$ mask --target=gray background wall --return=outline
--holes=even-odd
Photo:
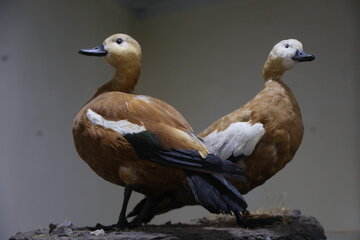
[[[91,225],[98,222],[111,224],[116,220],[122,199],[122,188],[111,184],[97,177],[77,155],[72,142],[71,127],[74,116],[99,85],[112,77],[112,68],[99,58],[87,58],[76,53],[78,49],[98,45],[107,36],[117,32],[131,33],[143,47],[143,70],[136,92],[157,97],[171,104],[184,114],[196,131],[200,131],[213,121],[241,106],[264,87],[261,73],[263,64],[273,45],[282,39],[296,38],[303,42],[305,50],[316,55],[316,61],[297,65],[295,69],[285,74],[284,79],[293,90],[302,109],[305,131],[303,143],[293,161],[265,184],[246,195],[251,209],[284,207],[300,209],[306,214],[316,216],[327,230],[360,230],[359,127],[355,118],[359,116],[359,24],[360,3],[355,0],[310,1],[260,0],[225,1],[220,3],[203,4],[137,18],[115,1],[49,1],[42,0],[24,1],[1,0],[0,5],[0,122],[0,238],[4,239],[18,231],[23,231],[70,219],[77,225]],[[200,207],[186,207],[155,218],[154,223],[185,221],[209,214]],[[132,198],[131,207],[142,197],[138,194]]]

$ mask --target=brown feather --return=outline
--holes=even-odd
[[[265,130],[265,134],[255,148],[252,154],[248,157],[244,157],[241,164],[245,163],[247,181],[240,183],[234,183],[241,193],[246,193],[257,186],[261,185],[268,179],[285,166],[293,157],[301,142],[304,130],[301,116],[300,109],[291,90],[281,81],[267,81],[264,89],[251,100],[241,108],[229,114],[210,125],[210,126],[198,135],[201,137],[205,137],[209,134],[217,129],[224,130],[231,124],[235,122],[240,122],[263,123]]]
[[[90,109],[100,115],[107,120],[114,121],[125,120],[140,126],[145,126],[147,130],[156,135],[165,150],[174,148],[196,150],[203,156],[207,156],[207,149],[194,135],[190,126],[181,114],[177,112],[174,108],[158,99],[143,96],[141,97],[130,94],[133,90],[139,77],[141,65],[141,47],[135,40],[126,34],[115,34],[106,39],[103,45],[108,54],[105,58],[116,70],[114,78],[100,87],[89,101],[78,113],[73,124],[73,136],[76,149],[81,157],[98,175],[111,182],[123,186],[130,183],[136,191],[149,195],[157,194],[157,192],[177,188],[185,188],[186,178],[183,170],[165,166],[138,158],[133,148],[121,134],[113,130],[96,125],[90,122],[86,115],[87,110]],[[116,42],[117,38],[122,38],[126,47],[119,46]],[[162,186],[161,190],[158,186]]]
[[[270,54],[264,66],[263,72],[263,76],[265,80],[265,88],[261,91],[251,100],[242,107],[223,117],[213,123],[198,135],[203,138],[215,131],[221,132],[228,128],[232,123],[241,122],[262,123],[265,129],[265,133],[257,144],[250,156],[242,156],[237,163],[240,167],[245,167],[245,171],[247,180],[244,182],[232,182],[240,192],[244,194],[262,184],[267,180],[283,168],[288,162],[292,160],[302,141],[304,130],[300,109],[295,97],[290,89],[281,79],[284,72],[292,67],[295,63],[285,62],[289,65],[283,64],[283,59],[277,56],[276,51],[273,53],[275,47],[281,45],[284,41],[276,45]],[[187,190],[183,189],[182,193],[185,197],[178,201],[176,199],[164,200],[157,207],[153,214],[159,214],[186,205],[192,205],[197,204]],[[284,40],[292,42],[294,47],[302,50],[302,44],[296,40]]]
[[[112,130],[95,125],[88,120],[86,112],[89,108],[100,115],[107,120],[115,121],[126,120],[134,124],[145,126],[148,131],[155,134],[158,138],[164,150],[179,149],[196,150],[206,155],[207,151],[206,147],[192,133],[192,129],[183,117],[174,109],[160,100],[148,97],[146,101],[140,99],[135,95],[118,92],[108,92],[100,95],[84,106],[75,119],[73,129],[74,141],[79,154],[98,175],[111,182],[120,185],[131,184],[135,190],[148,195],[155,194],[159,185],[163,186],[162,191],[166,188],[172,189],[176,187],[184,187],[185,181],[185,176],[182,170],[169,167],[165,167],[149,161],[139,159],[129,143],[124,139],[122,135]]]

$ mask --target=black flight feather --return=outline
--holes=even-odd
[[[231,162],[226,160],[222,160],[213,154],[209,154],[205,159],[195,150],[183,150],[175,149],[171,151],[158,151],[151,154],[148,158],[150,160],[162,164],[179,168],[192,171],[213,174],[219,174],[225,177],[231,178],[240,181],[245,181],[245,176],[244,170],[235,164]]]
[[[226,160],[222,160],[213,154],[209,154],[205,159],[195,150],[174,149],[170,150],[164,150],[161,145],[156,135],[147,131],[134,134],[127,134],[124,136],[134,149],[139,157],[143,159],[153,161],[168,166],[184,169],[186,173],[188,182],[196,201],[212,213],[238,213],[247,209],[247,203],[237,189],[228,182],[224,177],[232,178],[241,181],[245,181],[244,170],[239,167],[235,164]],[[140,204],[136,212],[143,208],[143,204]]]
[[[209,154],[205,159],[195,150],[185,150],[181,149],[164,150],[161,145],[156,135],[147,131],[133,134],[128,134],[124,135],[125,139],[130,143],[140,158],[156,162],[168,166],[199,172],[220,174],[226,177],[241,181],[245,181],[244,170],[232,162],[226,160],[222,160],[213,154]]]
[[[190,187],[197,202],[209,211],[216,214],[221,213],[229,214],[230,213],[241,212],[247,209],[247,204],[245,200],[238,190],[226,180],[223,176],[206,174],[200,173],[196,173],[188,171],[187,173],[187,177]]]

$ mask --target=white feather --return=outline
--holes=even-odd
[[[96,113],[89,108],[86,113],[87,117],[91,123],[92,122],[95,125],[99,125],[105,128],[108,128],[113,130],[121,134],[121,135],[132,134],[142,132],[147,130],[144,126],[135,124],[132,123],[127,120],[111,121],[109,121],[105,119],[100,115]]]
[[[220,132],[214,131],[204,138],[205,144],[212,153],[216,155],[223,160],[228,159],[231,155],[238,156],[242,155],[249,156],[253,151],[256,145],[263,135],[264,135],[265,131],[263,124],[259,123],[252,125],[247,122],[237,122],[231,124],[224,130]]]
[[[150,102],[150,100],[148,96],[141,95],[137,95],[133,98],[136,98],[143,101],[148,102]]]

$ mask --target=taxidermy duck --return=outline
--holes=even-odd
[[[83,49],[78,53],[91,56],[103,56],[115,69],[115,74],[112,80],[101,86],[77,115],[73,124],[73,137],[78,154],[99,176],[110,182],[125,187],[123,203],[118,222],[110,227],[99,224],[94,228],[110,229],[115,228],[136,227],[140,225],[150,209],[154,208],[159,200],[163,198],[174,189],[189,189],[198,203],[213,213],[234,213],[241,222],[241,213],[248,206],[241,195],[224,177],[240,181],[244,181],[244,173],[242,169],[229,161],[223,161],[211,153],[200,139],[194,134],[192,129],[183,116],[172,107],[161,100],[147,96],[131,94],[139,76],[140,72],[141,49],[137,41],[125,34],[116,34],[107,38],[100,46],[90,49]],[[148,200],[143,209],[133,221],[129,224],[126,217],[126,209],[132,190],[145,194]]]
[[[300,108],[292,92],[282,79],[284,72],[294,67],[296,63],[315,60],[315,56],[304,52],[302,44],[298,40],[291,39],[278,42],[272,49],[264,66],[263,75],[265,82],[265,87],[251,100],[242,107],[216,121],[198,135],[203,139],[208,149],[223,160],[230,160],[245,169],[246,181],[242,182],[233,182],[236,188],[243,194],[262,184],[285,166],[294,156],[301,143],[304,130]],[[163,200],[154,211],[155,215],[172,209],[196,203],[188,193],[179,190],[177,195],[188,195],[179,200],[175,198]],[[144,198],[129,215],[136,215],[146,201]],[[153,215],[146,217],[151,220]]]
[[[262,184],[285,166],[288,162],[292,160],[301,143],[304,130],[300,109],[295,97],[290,89],[282,80],[282,76],[284,72],[294,67],[296,63],[315,60],[315,56],[304,52],[302,44],[298,40],[290,39],[277,43],[272,49],[264,66],[263,73],[263,77],[265,81],[265,85],[264,89],[245,105],[239,109],[219,119],[198,135],[204,139],[206,145],[211,152],[223,159],[228,159],[245,168],[247,180],[236,185],[240,192],[245,194],[254,188]]]

